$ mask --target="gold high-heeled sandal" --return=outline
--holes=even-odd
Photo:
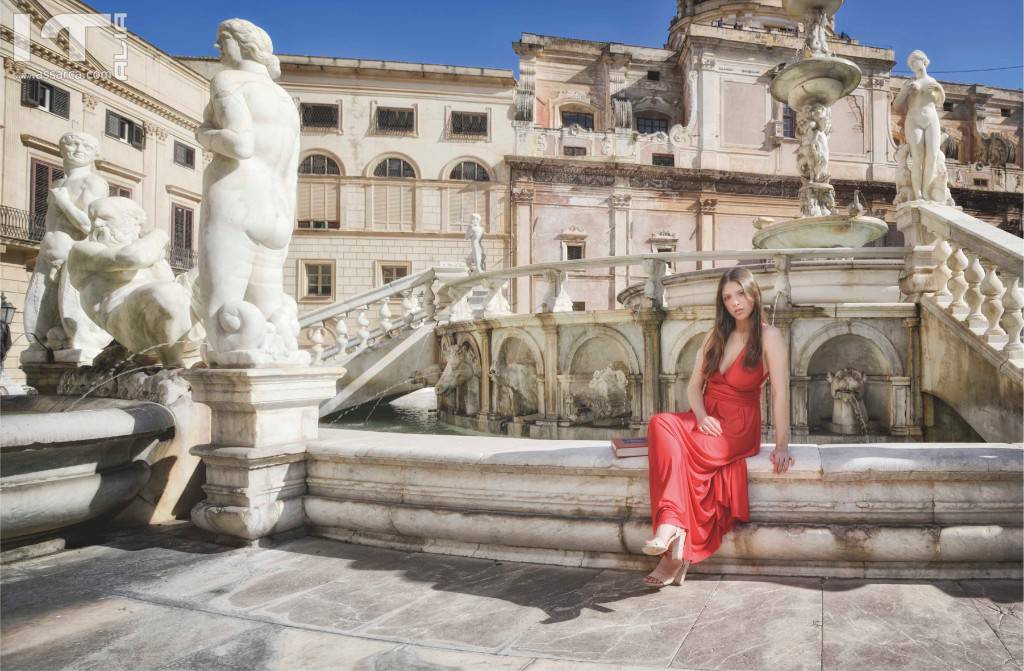
[[[653,574],[649,574],[642,579],[642,585],[658,589],[666,586],[673,585],[681,585],[685,579],[687,573],[691,563],[691,560],[685,560],[676,572],[668,579],[664,580],[654,577]],[[678,560],[682,559],[682,549],[683,541],[681,538],[676,544],[672,551],[673,560]],[[648,582],[648,579],[653,579],[653,582]]]

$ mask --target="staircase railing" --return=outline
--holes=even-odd
[[[913,250],[900,283],[902,292],[919,301],[932,301],[981,342],[1020,368],[1024,368],[1024,344],[1021,340],[1024,300],[1021,290],[1021,279],[1024,272],[1024,240],[948,206],[927,203],[904,207],[898,211],[898,225]]]
[[[315,310],[300,317],[299,322],[310,348],[314,364],[320,364],[342,354],[351,354],[363,348],[372,348],[385,339],[397,338],[404,332],[434,319],[437,312],[434,283],[462,275],[466,271],[456,268],[434,267],[408,276],[363,293]],[[348,323],[354,314],[355,333],[351,335]],[[392,303],[400,300],[400,314],[395,315]],[[376,325],[371,326],[371,313],[375,311]]]

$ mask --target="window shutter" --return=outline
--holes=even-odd
[[[32,215],[45,216],[47,209],[47,200],[50,183],[50,169],[46,164],[34,162],[33,167],[32,196]]]
[[[311,197],[313,184],[300,182],[298,185],[298,194],[296,212],[297,210],[297,221],[303,221],[308,220],[313,218],[311,214]]]
[[[414,195],[412,187],[400,187],[402,198],[402,211],[401,220],[402,228],[409,230],[412,228],[414,218],[413,207],[413,201]]]
[[[37,107],[40,105],[42,96],[42,85],[40,81],[32,78],[27,78],[22,80],[21,98],[23,106]]]
[[[402,211],[402,191],[401,187],[388,186],[387,189],[387,229],[399,229],[403,220],[401,217]]]
[[[387,208],[388,204],[387,193],[387,186],[382,184],[376,184],[372,186],[373,190],[373,227],[381,229],[386,228],[388,217]]]
[[[107,135],[114,137],[119,137],[119,118],[108,109],[106,116],[106,126],[105,131]]]
[[[311,219],[318,220],[324,220],[330,218],[326,214],[325,202],[326,198],[326,185],[321,183],[309,184],[311,195]]]
[[[51,112],[64,118],[69,118],[70,114],[70,95],[68,91],[57,87],[52,87],[51,100]]]
[[[140,124],[132,123],[130,127],[130,140],[132,145],[140,149],[144,148],[145,144],[145,128]]]

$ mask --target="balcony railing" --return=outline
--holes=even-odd
[[[34,244],[38,244],[45,232],[45,214],[36,214],[23,210],[7,206],[0,206],[0,237],[6,240],[12,240]]]
[[[179,272],[185,272],[191,269],[196,265],[197,259],[197,254],[194,249],[182,247],[168,246],[167,255],[168,262],[174,271]]]

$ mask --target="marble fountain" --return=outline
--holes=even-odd
[[[749,460],[752,521],[731,533],[719,554],[694,569],[762,574],[882,577],[1021,577],[1021,340],[1021,252],[1016,238],[970,218],[913,180],[897,216],[905,247],[862,247],[888,230],[853,203],[845,214],[836,210],[828,183],[828,106],[850,90],[859,74],[813,42],[840,3],[834,0],[784,3],[809,24],[806,57],[780,71],[772,92],[796,105],[801,130],[802,218],[761,228],[750,250],[616,256],[488,271],[472,234],[468,272],[437,268],[300,317],[281,284],[279,269],[290,234],[299,139],[295,107],[273,80],[276,68],[269,35],[247,21],[226,21],[217,32],[225,71],[211,82],[214,101],[229,96],[232,82],[245,77],[265,95],[236,101],[261,121],[260,141],[219,127],[215,112],[197,131],[197,141],[215,154],[204,174],[203,238],[198,272],[175,279],[163,271],[163,239],[132,208],[90,182],[86,141],[63,143],[81,181],[75,203],[57,193],[47,231],[70,252],[58,278],[36,280],[35,348],[21,363],[40,396],[21,402],[36,411],[4,418],[0,489],[4,525],[19,531],[3,538],[4,549],[28,553],[88,517],[116,523],[161,522],[190,509],[192,523],[227,543],[271,543],[279,536],[304,533],[373,546],[564,565],[633,568],[651,565],[639,549],[650,528],[645,457],[615,459],[608,437],[642,433],[653,413],[686,407],[684,390],[699,341],[714,322],[714,290],[722,266],[742,263],[756,275],[770,318],[790,342],[793,470],[773,476],[766,452]],[[320,419],[415,387],[435,387],[440,419],[489,436],[411,435],[339,429]],[[620,309],[572,312],[566,277],[575,269],[632,265],[640,281],[619,294]],[[546,279],[548,290],[540,312],[512,315],[505,292],[508,284],[534,275]],[[250,245],[239,202],[268,199],[260,212],[287,226]],[[80,489],[73,501],[33,495],[65,481]],[[51,302],[54,282],[66,282],[84,300]],[[671,275],[670,263],[700,261],[714,268]],[[154,478],[155,464],[172,459],[176,476]],[[142,491],[153,505],[144,520],[135,514]],[[764,440],[772,443],[774,420],[766,406]],[[108,263],[112,256],[132,259],[131,273]],[[205,497],[196,501],[185,484],[201,484]],[[909,148],[918,168],[928,147]],[[392,299],[401,297],[402,314],[391,315]],[[249,47],[241,52],[230,45],[241,35]],[[249,283],[262,288],[250,303]],[[142,317],[146,328],[124,331]],[[375,325],[366,314],[380,305]]]

